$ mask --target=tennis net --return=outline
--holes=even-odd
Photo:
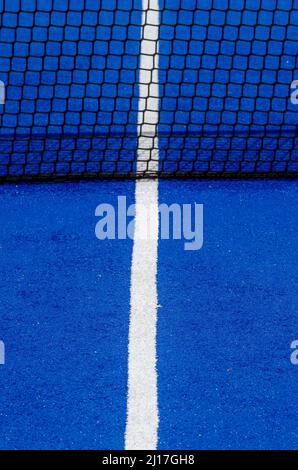
[[[27,0],[0,0],[0,74],[2,103],[0,107],[0,177],[2,181],[16,179],[135,176],[197,176],[201,177],[230,176],[298,176],[298,170],[298,0]]]

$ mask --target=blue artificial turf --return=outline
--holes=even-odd
[[[167,449],[297,449],[298,436],[296,425],[298,407],[296,397],[298,390],[297,379],[298,369],[290,363],[291,342],[298,337],[297,322],[297,195],[298,185],[296,181],[169,181],[160,183],[160,203],[204,203],[204,247],[199,251],[184,251],[182,241],[161,241],[159,246],[158,285],[160,309],[158,319],[158,371],[160,420],[159,448]]]
[[[134,182],[118,183],[106,182],[8,186],[1,186],[0,237],[1,254],[0,261],[1,280],[0,285],[0,337],[6,347],[6,364],[0,367],[0,449],[123,449],[126,409],[127,365],[131,241],[100,241],[96,239],[94,231],[97,220],[94,214],[96,206],[102,202],[116,204],[118,194],[124,194],[133,203]]]

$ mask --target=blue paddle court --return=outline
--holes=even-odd
[[[297,129],[298,119],[298,0],[13,0],[0,0],[0,417],[0,450],[295,450],[298,446],[298,314],[297,235],[298,153]]]

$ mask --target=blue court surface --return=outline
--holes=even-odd
[[[200,251],[185,251],[181,240],[160,240],[158,252],[158,290],[157,357],[159,425],[158,449],[296,449],[298,440],[297,423],[298,366],[291,364],[291,342],[298,338],[297,321],[297,200],[298,184],[295,180],[237,181],[172,181],[159,182],[159,200],[165,203],[204,203],[204,245]],[[6,348],[5,364],[0,366],[1,388],[0,398],[1,432],[1,449],[123,449],[126,417],[130,279],[132,248],[131,240],[98,240],[95,236],[95,207],[102,202],[116,204],[117,195],[126,195],[129,203],[134,202],[135,181],[100,181],[95,182],[6,185],[1,186],[0,237],[1,256],[0,261],[1,280],[0,291],[1,328],[0,337]]]
[[[298,6],[294,0],[101,0],[0,0],[0,173],[0,251],[0,449],[137,449],[143,445],[147,449],[298,449],[298,370],[291,346],[298,338],[297,210],[298,179],[271,179],[271,175],[298,176],[297,109]],[[95,234],[97,205],[104,203],[117,208],[118,196],[126,196],[128,205],[152,202],[154,214],[158,204],[204,204],[204,240],[202,248],[191,252],[184,249],[185,239],[156,240],[144,245],[134,239],[99,240]],[[82,176],[148,176],[151,170],[158,180],[108,179],[82,180]],[[194,174],[202,176],[264,176],[264,179],[193,179]],[[136,233],[142,232],[140,209]],[[57,182],[60,177],[77,177],[71,181]],[[179,181],[178,174],[193,178]]]

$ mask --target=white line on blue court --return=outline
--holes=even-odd
[[[136,207],[134,240],[131,271],[130,316],[129,339],[127,419],[125,437],[125,448],[129,450],[153,450],[157,448],[158,432],[158,413],[156,331],[158,302],[157,297],[157,267],[158,245],[158,180],[141,179],[136,181],[135,199]],[[137,172],[158,172],[158,149],[157,126],[159,114],[158,63],[159,13],[159,0],[143,0],[140,62],[138,120],[138,151]],[[143,208],[148,208],[147,216],[150,221],[150,237],[145,231]]]

